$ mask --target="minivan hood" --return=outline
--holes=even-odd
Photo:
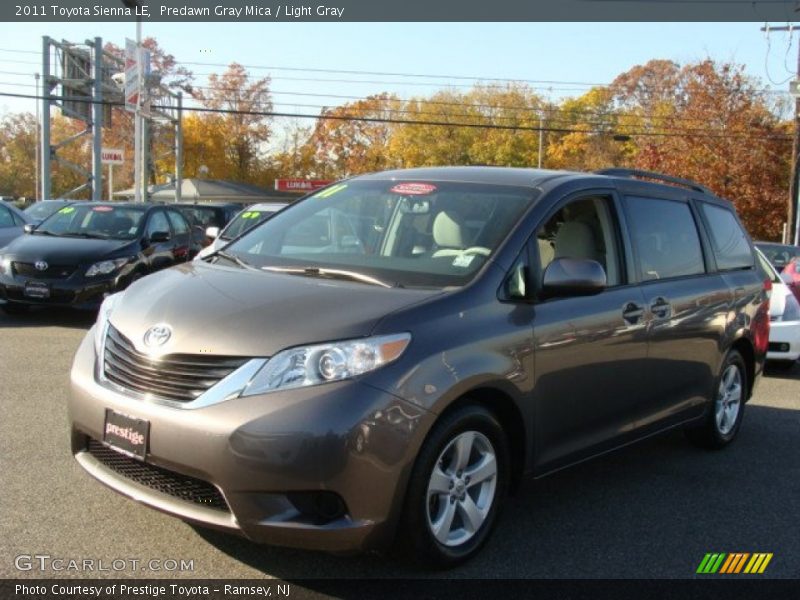
[[[15,239],[3,250],[3,254],[21,262],[34,262],[40,260],[59,265],[74,265],[95,262],[106,258],[127,246],[132,244],[132,240],[111,240],[65,237],[54,237],[38,234],[25,234]]]
[[[359,283],[249,270],[197,261],[193,261],[145,277],[128,288],[115,306],[109,322],[143,352],[148,351],[143,344],[144,333],[156,324],[166,324],[172,329],[171,338],[158,350],[158,354],[211,354],[231,356],[267,357],[291,346],[368,336],[382,316],[442,293],[438,291],[385,288]]]

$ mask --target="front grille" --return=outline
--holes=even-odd
[[[87,451],[102,464],[116,473],[134,482],[153,490],[193,504],[230,513],[227,503],[217,488],[208,482],[134,459],[111,449],[93,439],[89,439]]]
[[[194,400],[222,379],[244,364],[249,359],[236,357],[179,354],[173,354],[154,359],[138,352],[130,341],[113,327],[109,325],[105,343],[104,362],[104,374],[107,379],[127,389],[180,402],[189,402]]]
[[[50,265],[44,270],[40,270],[36,268],[34,263],[12,262],[13,273],[35,279],[65,279],[71,276],[76,269],[75,265]]]

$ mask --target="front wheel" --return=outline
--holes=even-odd
[[[747,379],[747,373],[742,356],[735,350],[731,350],[723,363],[717,382],[714,401],[707,419],[702,425],[687,430],[687,435],[692,442],[702,447],[713,449],[719,449],[729,444],[736,436],[741,425],[748,386]]]
[[[419,454],[410,481],[400,530],[407,550],[413,553],[413,558],[426,565],[442,568],[452,567],[472,557],[487,540],[494,525],[508,486],[509,460],[506,437],[495,416],[481,406],[465,406],[446,416],[432,431]]]

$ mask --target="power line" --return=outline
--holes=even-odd
[[[440,113],[380,107],[374,111],[380,113],[404,114],[416,116],[421,115],[431,115],[436,117],[478,119],[490,121],[512,121],[516,122],[523,118],[518,115],[489,115],[461,113],[449,113],[445,115]],[[617,133],[624,133],[627,127],[642,125],[639,123],[627,124],[621,121],[627,118],[633,119],[642,118],[641,116],[623,113],[609,113],[601,115],[613,120],[613,123],[605,122],[590,121],[582,124],[591,127],[615,127]],[[702,133],[710,131],[706,128],[682,128],[662,125],[658,126],[660,131],[673,131],[683,133]],[[321,105],[287,102],[270,102],[270,106],[284,106],[325,109],[330,107]],[[557,124],[576,125],[573,121],[563,118],[548,117],[547,121],[549,125]],[[372,111],[371,107],[348,106],[346,110],[359,112]],[[35,84],[19,84],[0,82],[1,85],[24,87],[35,87]],[[324,120],[331,114],[327,112],[316,117]],[[536,120],[537,116],[533,114],[526,117]],[[265,103],[257,103],[264,110]],[[699,119],[692,119],[692,121],[707,121]],[[344,107],[337,107],[339,111]]]
[[[460,107],[468,110],[473,109],[501,110],[506,111],[518,111],[529,113],[556,115],[556,117],[548,116],[548,120],[559,120],[558,117],[577,115],[582,115],[599,118],[621,118],[625,119],[642,118],[652,121],[699,123],[705,123],[707,119],[674,115],[637,115],[629,113],[610,111],[603,112],[572,108],[566,110],[562,107],[541,105],[535,106],[506,106],[465,102],[461,102],[416,98],[404,99],[385,92],[368,96],[358,96],[305,92],[269,90],[270,94],[277,95],[302,96],[366,101],[386,95],[388,99],[404,104],[438,105]],[[239,91],[238,89],[196,85],[192,85],[190,89],[197,90],[220,91]],[[316,105],[287,102],[283,105],[328,108],[329,105]],[[382,109],[391,112],[409,112],[413,114],[432,114],[437,115],[440,113],[424,113],[424,111],[410,111],[398,109]],[[498,116],[494,118],[513,119],[512,116]],[[12,84],[16,87],[21,87],[20,84]],[[23,75],[33,76],[32,72],[28,74]],[[36,87],[32,83],[29,87]],[[473,115],[461,115],[472,117]]]
[[[616,135],[613,131],[556,127],[518,126],[481,123],[466,123],[424,120],[407,120],[379,117],[363,117],[348,115],[318,115],[272,111],[242,110],[200,107],[184,107],[183,110],[195,112],[273,117],[281,117],[367,122],[406,125],[427,126],[458,127],[481,129],[525,131],[537,132],[541,130],[556,133],[579,133],[605,135]],[[629,136],[644,137],[689,137],[698,136],[707,138],[730,139],[772,139],[785,140],[792,139],[788,136],[773,135],[757,136],[745,133],[726,133],[722,134],[681,132],[632,131],[624,133]],[[62,97],[0,92],[0,96],[33,99],[62,100]],[[124,106],[123,102],[96,101],[91,99],[77,97],[68,99],[78,102],[115,106]],[[151,108],[172,108],[167,106],[155,105]]]

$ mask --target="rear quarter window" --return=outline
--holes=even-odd
[[[696,275],[706,272],[701,244],[694,217],[688,204],[680,201],[650,198],[627,197],[626,202],[631,238],[635,247],[643,281],[655,280]]]
[[[709,232],[718,268],[722,270],[732,270],[752,267],[754,263],[751,247],[746,234],[733,214],[730,210],[703,202],[700,206],[709,227]]]

